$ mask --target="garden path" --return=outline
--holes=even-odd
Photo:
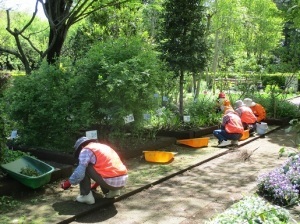
[[[292,142],[293,136],[284,132],[284,128],[267,135],[265,138],[260,138],[246,145],[223,156],[201,165],[190,170],[165,182],[161,183],[121,201],[115,203],[108,208],[98,210],[91,214],[72,223],[98,223],[113,224],[117,223],[128,224],[170,224],[201,224],[215,215],[222,212],[232,204],[243,197],[254,193],[256,189],[256,179],[259,175],[269,171],[281,165],[287,158],[285,157],[278,158],[279,149],[283,147],[288,151],[295,149]],[[296,223],[300,223],[300,205],[289,210],[296,221]],[[245,152],[250,153],[255,150],[249,160],[243,162],[243,156]]]

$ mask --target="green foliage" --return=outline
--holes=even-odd
[[[0,214],[5,214],[5,213],[14,209],[17,209],[21,204],[22,203],[16,200],[13,199],[15,198],[8,196],[1,196],[0,199],[0,208],[1,206]],[[8,220],[6,221],[11,221],[9,220]]]
[[[158,57],[158,53],[153,50],[153,47],[140,37],[133,37],[129,39],[120,38],[95,45],[88,53],[85,58],[79,62],[78,71],[81,75],[76,77],[79,84],[77,88],[78,92],[82,100],[91,103],[90,111],[93,111],[94,122],[101,124],[108,124],[113,127],[118,129],[124,127],[124,117],[130,114],[134,115],[134,125],[139,125],[143,117],[143,112],[152,108],[156,103],[153,94],[159,89],[164,89],[164,86],[168,86],[169,78],[172,74],[167,72]]]
[[[203,2],[198,0],[183,0],[174,2],[169,0],[164,3],[165,11],[163,15],[164,22],[162,23],[162,27],[160,37],[161,42],[160,47],[163,53],[163,57],[169,64],[173,71],[190,71],[192,72],[203,71],[207,60],[207,47],[205,35],[204,14],[204,9]]]
[[[199,127],[212,126],[218,124],[222,116],[221,114],[217,113],[216,112],[216,101],[215,97],[212,96],[207,94],[204,94],[199,96],[199,98],[195,101],[191,101],[187,103],[186,108],[186,114],[191,116],[191,120],[190,125],[193,127]]]
[[[71,140],[73,144],[75,130],[78,130],[78,123],[76,123],[81,121],[72,122],[72,118],[73,105],[76,105],[76,102],[73,98],[73,92],[77,90],[73,90],[72,76],[69,70],[63,67],[54,65],[47,65],[45,62],[40,69],[34,72],[29,76],[18,76],[14,78],[13,85],[8,90],[6,94],[6,100],[7,104],[5,105],[11,120],[17,121],[17,126],[13,129],[17,129],[20,137],[19,141],[27,146],[38,147],[45,147],[50,148],[55,147],[62,148],[70,146]]]
[[[5,150],[3,152],[3,158],[4,159],[0,160],[0,164],[3,164],[11,162],[25,155],[29,155],[29,153],[27,153],[17,150],[11,150],[7,148],[5,148]]]
[[[224,213],[219,214],[206,224],[225,224],[246,223],[254,223],[277,224],[285,224],[289,223],[290,216],[289,212],[285,209],[278,206],[275,206],[267,202],[261,198],[256,195],[248,196],[244,198],[240,201],[234,204],[228,209],[223,212]]]

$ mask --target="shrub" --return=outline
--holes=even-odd
[[[225,224],[248,223],[255,223],[276,224],[280,224],[289,223],[289,212],[286,210],[277,206],[272,205],[256,195],[252,195],[254,196],[249,196],[244,198],[240,201],[234,204],[228,209],[224,212],[218,215],[214,218],[208,222],[205,223],[209,224]]]
[[[164,90],[172,83],[171,74],[164,69],[164,66],[158,57],[158,52],[156,52],[151,44],[139,37],[131,37],[130,39],[122,38],[111,40],[104,43],[99,43],[92,47],[85,57],[78,64],[77,87],[78,92],[76,97],[91,103],[91,117],[95,120],[93,122],[101,125],[106,124],[116,130],[124,128],[124,117],[130,114],[133,114],[135,122],[126,126],[130,128],[134,128],[143,122],[143,112],[155,108],[156,104],[156,100],[153,96],[155,92]]]
[[[17,130],[19,136],[18,141],[26,146],[35,147],[43,147],[51,149],[59,149],[70,148],[75,138],[74,133],[77,128],[78,131],[78,123],[70,120],[72,114],[78,107],[72,93],[72,75],[69,70],[58,65],[49,65],[44,63],[39,70],[34,71],[30,76],[19,76],[14,78],[12,85],[6,92],[5,98],[6,102],[5,108],[10,119],[17,122],[16,127],[12,127]]]

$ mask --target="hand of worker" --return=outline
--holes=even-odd
[[[66,180],[61,183],[61,189],[62,187],[65,191],[66,190],[71,187],[71,182],[70,184],[69,180]]]
[[[92,184],[91,185],[91,190],[96,190],[96,188],[100,185],[96,183],[96,182]]]

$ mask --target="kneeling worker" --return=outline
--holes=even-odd
[[[222,119],[221,129],[218,129],[213,131],[213,135],[219,140],[219,144],[218,147],[223,147],[234,144],[237,144],[239,139],[242,137],[244,130],[240,117],[237,114],[233,109],[232,107],[226,107],[224,108],[225,110],[224,115]],[[231,141],[228,140],[233,140]]]
[[[86,137],[80,137],[76,142],[74,147],[76,152],[74,154],[75,158],[79,159],[79,164],[69,179],[61,183],[61,187],[65,190],[69,188],[72,184],[73,185],[79,184],[80,188],[80,195],[77,196],[76,201],[83,203],[90,204],[94,204],[95,200],[93,194],[91,190],[91,179],[95,181],[95,186],[100,186],[102,191],[105,195],[106,198],[113,198],[120,195],[120,191],[125,185],[128,178],[127,169],[116,152],[112,148],[107,145],[99,143],[95,140],[90,139]]]
[[[243,101],[246,106],[249,107],[257,118],[257,122],[261,122],[265,120],[266,118],[266,111],[264,107],[260,104],[253,102],[252,99],[248,98],[245,98],[244,101]]]

